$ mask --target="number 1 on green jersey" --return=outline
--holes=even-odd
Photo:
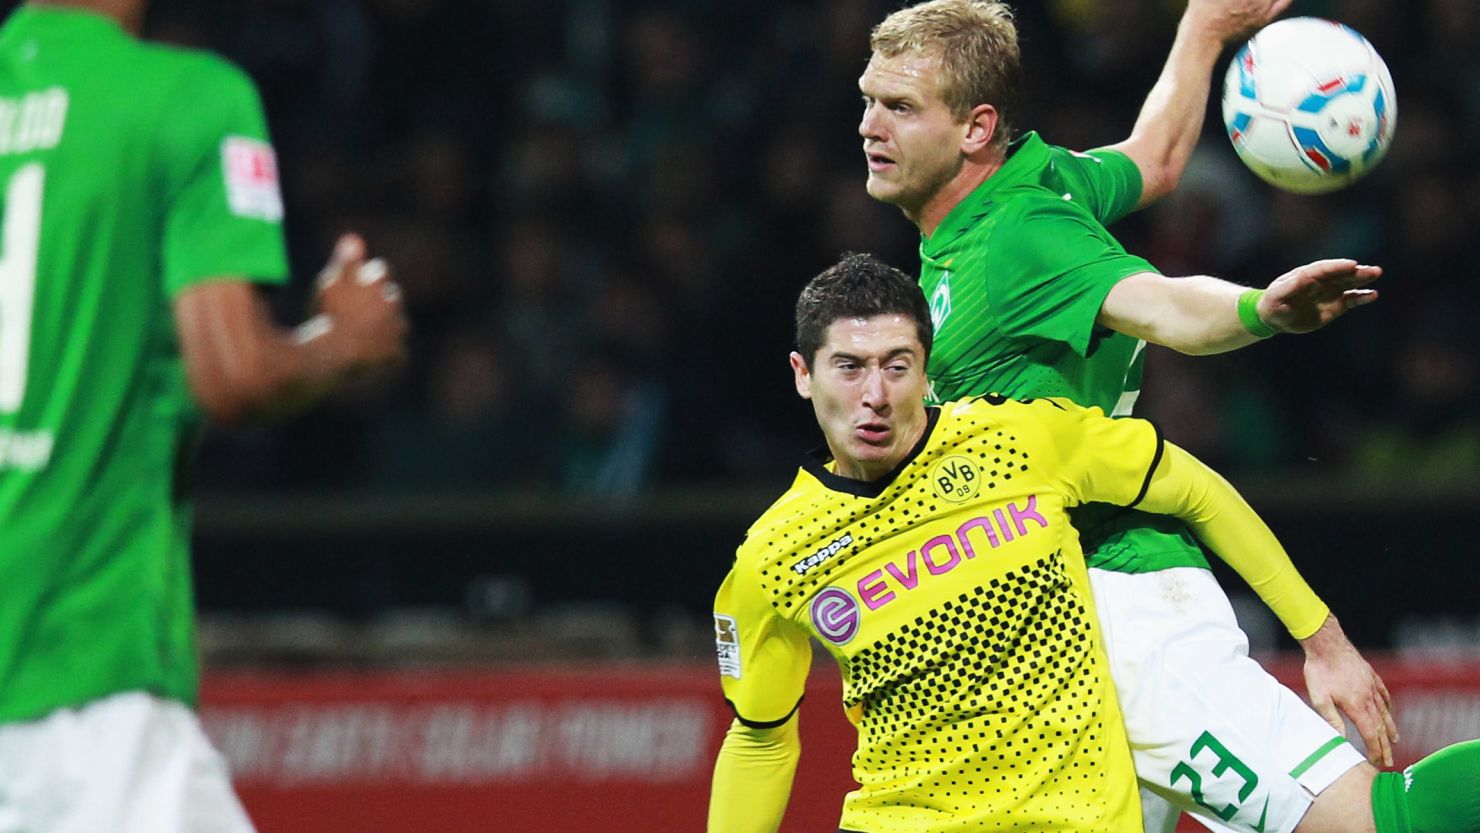
[[[44,168],[37,162],[18,169],[5,189],[2,231],[0,237],[3,253],[0,257],[0,414],[14,413],[19,410],[25,394],[32,313],[38,253]]]

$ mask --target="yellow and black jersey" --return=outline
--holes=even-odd
[[[752,526],[715,601],[716,632],[724,693],[741,721],[757,727],[789,720],[802,695],[814,637],[835,657],[844,676],[844,706],[860,732],[852,769],[860,787],[845,799],[841,827],[871,833],[985,830],[1137,833],[1141,825],[1134,772],[1098,633],[1083,555],[1065,509],[1090,500],[1134,506],[1144,495],[1163,449],[1158,431],[1145,421],[1112,419],[1061,400],[1014,401],[987,396],[931,409],[924,437],[894,471],[874,482],[839,477],[822,457],[805,463],[790,489]]]

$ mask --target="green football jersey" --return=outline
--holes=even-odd
[[[1148,261],[1129,254],[1104,227],[1133,210],[1143,187],[1138,167],[1125,155],[1108,149],[1079,154],[1047,143],[1031,131],[1011,144],[1005,164],[954,208],[921,247],[921,284],[929,304],[936,335],[928,367],[931,404],[991,393],[1017,398],[1062,397],[1116,416],[1130,415],[1140,388],[1145,343],[1098,325],[1095,317],[1113,285],[1129,275],[1157,271]],[[1208,566],[1199,544],[1179,521],[1093,504],[1074,513],[1090,567],[1142,573],[1177,566]]]
[[[190,286],[215,276],[281,283],[287,274],[275,162],[255,88],[242,72],[215,56],[140,43],[106,17],[73,9],[25,6],[0,27],[0,434],[0,721],[27,719],[124,690],[141,690],[193,703],[197,679],[188,541],[188,488],[182,477],[200,420],[186,381],[172,317],[171,300]]]

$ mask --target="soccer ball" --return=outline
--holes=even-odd
[[[1392,141],[1397,115],[1394,87],[1388,68],[1369,42],[1352,28],[1333,21],[1304,17],[1280,20],[1264,28],[1237,53],[1226,74],[1222,102],[1224,124],[1237,154],[1254,173],[1274,186],[1297,193],[1312,194],[1337,190],[1359,179],[1382,159]]]

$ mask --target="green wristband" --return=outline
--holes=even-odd
[[[1237,311],[1239,319],[1247,331],[1253,335],[1262,339],[1271,337],[1278,332],[1263,321],[1258,312],[1258,304],[1266,291],[1257,289],[1249,289],[1239,296],[1237,304]]]

